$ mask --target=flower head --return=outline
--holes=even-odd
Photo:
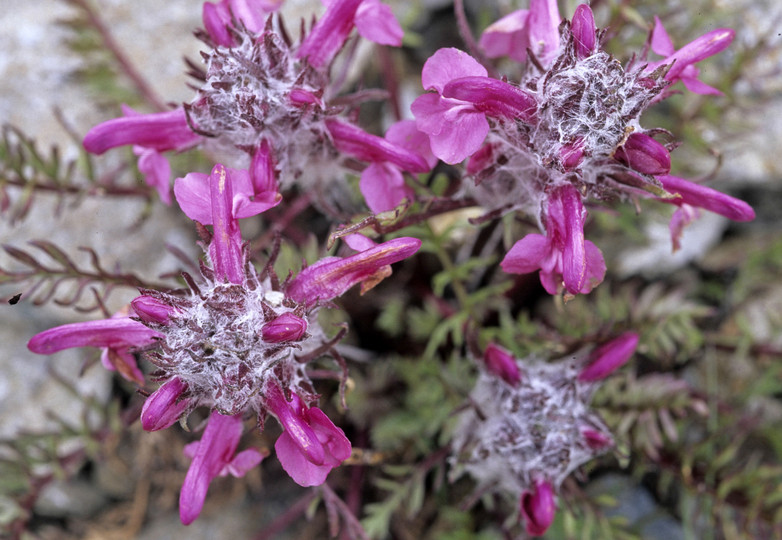
[[[465,186],[463,194],[473,198],[493,215],[520,210],[538,219],[546,235],[529,234],[512,247],[502,264],[505,271],[523,273],[539,270],[543,285],[548,292],[587,293],[602,279],[606,269],[601,252],[584,238],[585,200],[607,201],[647,197],[682,206],[672,222],[672,235],[677,242],[681,227],[696,215],[670,179],[672,143],[663,138],[664,129],[644,129],[639,122],[644,110],[670,95],[668,87],[678,80],[701,92],[694,64],[724,49],[731,42],[733,31],[715,30],[676,51],[658,21],[652,36],[652,49],[668,57],[656,63],[640,64],[632,60],[625,67],[599,45],[605,32],[597,29],[592,11],[586,3],[578,6],[571,20],[560,23],[555,1],[534,0],[527,11],[516,12],[489,27],[480,41],[490,56],[508,55],[519,61],[528,60],[527,49],[534,54],[518,82],[490,77],[485,67],[466,53],[453,49],[440,49],[427,61],[422,72],[423,87],[430,92],[417,98],[412,107],[419,130],[428,135],[433,153],[448,164],[470,158],[466,168],[475,186]],[[741,219],[751,214],[733,204],[710,197],[716,206]]]
[[[487,348],[477,384],[469,396],[474,407],[463,413],[453,439],[453,476],[467,473],[477,480],[479,491],[487,490],[504,492],[518,498],[529,535],[542,535],[553,521],[556,506],[555,493],[564,479],[575,469],[608,449],[614,443],[610,433],[598,415],[589,408],[589,402],[596,387],[596,381],[629,357],[637,342],[636,334],[627,333],[588,354],[583,353],[555,362],[544,362],[536,358],[517,359],[492,344]]]

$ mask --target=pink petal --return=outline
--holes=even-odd
[[[517,87],[506,82],[488,77],[475,77],[471,76],[454,79],[445,85],[442,91],[442,97],[471,103],[480,111],[494,117],[518,118],[522,120],[529,121],[533,119],[537,104],[535,98]]]
[[[528,38],[530,48],[544,63],[549,60],[559,47],[559,33],[558,29],[561,19],[557,4],[557,0],[531,0],[527,25]]]
[[[209,175],[195,172],[191,172],[184,177],[175,179],[174,191],[175,197],[180,207],[187,217],[204,225],[210,225],[212,221],[211,198],[209,184]]]
[[[259,465],[266,456],[264,453],[254,448],[249,448],[237,454],[221,471],[220,475],[225,477],[228,473],[237,478],[241,478],[250,470]]]
[[[186,475],[180,494],[180,519],[183,524],[188,525],[196,519],[202,510],[208,488],[212,480],[220,474],[224,467],[232,460],[242,434],[243,429],[240,415],[230,416],[224,416],[213,410],[210,416],[206,428],[199,444],[195,449],[193,460]]]
[[[335,120],[327,120],[326,125],[338,150],[362,160],[372,162],[390,162],[405,170],[412,172],[426,172],[429,168],[422,157],[383,138],[368,133],[354,125]]]
[[[355,25],[358,32],[362,37],[378,44],[394,46],[401,46],[402,43],[403,31],[400,25],[389,6],[381,3],[379,0],[364,0],[361,4],[356,12],[355,21]]]
[[[441,48],[425,62],[422,72],[422,85],[425,90],[436,90],[441,93],[445,85],[453,79],[471,76],[480,76],[485,77],[489,74],[484,67],[468,54],[455,48]]]
[[[234,41],[227,27],[231,22],[231,16],[228,8],[223,1],[218,4],[214,4],[210,2],[204,2],[202,9],[202,21],[205,29],[214,43],[221,46],[230,47],[234,45]]]
[[[130,352],[128,347],[120,348],[103,348],[101,354],[101,362],[104,367],[111,371],[117,371],[124,379],[140,384],[144,384],[144,373],[139,369],[136,356]]]
[[[536,271],[542,267],[543,263],[550,255],[551,248],[548,237],[533,233],[528,235],[516,242],[506,255],[501,263],[502,270],[509,273],[525,274]]]
[[[330,64],[345,42],[353,28],[355,14],[362,0],[339,0],[341,1],[330,2],[325,13],[315,25],[311,32],[305,37],[297,53],[298,58],[307,60],[310,65],[318,69]]]
[[[503,56],[509,56],[522,63],[526,58],[526,51],[527,45],[524,30],[527,22],[529,10],[517,10],[500,19],[485,29],[481,36],[479,43],[489,58],[495,58]],[[516,58],[513,54],[522,54],[522,58]]]
[[[416,118],[417,126],[423,132],[429,135],[432,152],[446,163],[453,164],[459,163],[479,149],[489,132],[490,127],[484,113],[477,111],[472,104],[452,99],[442,98],[436,94],[426,94],[417,98],[410,107]]]
[[[573,186],[566,186],[558,190],[558,204],[561,204],[561,210],[564,220],[565,244],[562,250],[563,274],[563,281],[568,292],[575,294],[579,293],[587,283],[587,266],[585,240],[583,231],[585,214],[581,196]]]
[[[168,206],[171,204],[170,180],[171,172],[171,168],[167,158],[158,152],[154,150],[136,146],[133,151],[139,156],[138,165],[138,169],[144,176],[146,183],[156,189],[162,202]]]
[[[386,132],[385,137],[388,141],[400,147],[410,151],[422,157],[426,162],[430,170],[436,165],[438,160],[431,150],[428,136],[417,128],[415,120],[407,119],[394,123]]]
[[[376,214],[391,210],[397,206],[405,198],[411,199],[414,191],[406,185],[402,174],[397,167],[392,164],[385,162],[383,163],[375,163],[366,168],[362,173],[359,185],[362,194],[370,210]]]
[[[316,465],[322,465],[325,461],[325,451],[317,436],[307,422],[306,408],[297,395],[292,394],[290,403],[285,399],[277,384],[273,383],[267,386],[267,398],[265,404],[276,416],[299,453],[308,461]]]
[[[601,250],[589,240],[585,241],[586,261],[586,272],[587,278],[583,286],[580,291],[582,294],[586,294],[603,281],[606,271],[606,265]]]
[[[700,210],[688,204],[682,204],[674,213],[671,218],[669,225],[669,229],[671,237],[673,252],[678,251],[681,247],[681,238],[685,227],[700,217]]]
[[[328,464],[317,465],[306,459],[300,448],[286,430],[280,435],[275,444],[275,449],[277,457],[286,473],[298,484],[305,487],[320,485],[324,483],[328,475],[333,467]]]
[[[675,53],[675,48],[672,41],[658,16],[654,16],[655,23],[651,37],[651,49],[657,54],[661,56],[669,56]]]

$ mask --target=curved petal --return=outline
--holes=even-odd
[[[501,263],[501,268],[507,273],[513,273],[524,274],[536,271],[542,267],[544,262],[550,255],[551,247],[548,238],[542,235],[533,233],[528,235],[516,242],[508,252]]]
[[[390,163],[375,163],[366,168],[362,173],[359,185],[362,194],[370,210],[375,214],[391,210],[397,206],[403,199],[412,197],[413,191],[405,184],[403,176],[399,169]]]
[[[358,32],[362,37],[371,41],[382,45],[401,46],[403,35],[403,31],[400,25],[389,6],[382,3],[378,0],[364,0],[356,12],[355,19],[355,25]]]
[[[175,197],[180,207],[187,217],[204,225],[212,225],[211,199],[209,185],[209,175],[195,172],[191,172],[182,178],[176,178],[174,186],[174,191]]]
[[[422,72],[422,85],[425,90],[436,90],[441,93],[445,85],[453,79],[470,76],[487,76],[488,72],[478,61],[465,52],[455,48],[442,48],[437,51],[425,62]]]
[[[485,114],[476,110],[472,104],[452,99],[442,98],[436,94],[426,94],[416,99],[410,107],[416,118],[418,129],[429,135],[432,152],[437,157],[450,164],[455,164],[461,162],[480,148],[489,132],[490,127]]]

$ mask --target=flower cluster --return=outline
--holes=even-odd
[[[479,491],[502,491],[519,497],[521,514],[525,517],[528,534],[542,535],[553,520],[556,506],[554,493],[565,478],[574,470],[614,444],[610,433],[598,415],[588,407],[597,382],[628,361],[638,344],[638,335],[627,332],[588,354],[549,363],[533,358],[515,359],[506,351],[491,343],[485,351],[482,370],[476,385],[470,396],[472,407],[463,413],[454,436],[452,460],[455,476],[467,472],[477,480]]]
[[[35,335],[27,345],[33,352],[45,354],[73,347],[91,346],[103,348],[105,361],[127,378],[143,384],[144,376],[136,364],[135,353],[140,353],[158,368],[151,376],[164,383],[146,399],[141,415],[142,425],[148,432],[167,428],[200,406],[212,411],[201,441],[186,451],[193,460],[181,492],[180,513],[183,524],[191,523],[200,513],[210,480],[221,474],[240,476],[259,463],[264,455],[252,448],[234,455],[243,431],[242,419],[251,413],[262,427],[266,416],[273,413],[285,430],[274,446],[283,468],[300,486],[322,485],[331,469],[350,456],[351,446],[344,434],[315,404],[318,398],[306,370],[308,361],[330,351],[331,344],[315,318],[319,306],[343,294],[354,285],[368,281],[373,283],[390,273],[389,265],[417,252],[420,240],[400,237],[376,246],[367,240],[351,242],[362,251],[346,258],[331,257],[322,259],[281,284],[268,263],[260,275],[248,261],[238,226],[237,212],[245,210],[242,196],[234,198],[233,174],[218,164],[206,179],[208,190],[200,193],[201,185],[181,184],[179,191],[189,212],[202,217],[213,228],[199,282],[185,273],[189,288],[186,292],[145,290],[132,301],[129,312],[112,319],[64,325]],[[244,171],[234,171],[240,179],[248,174]]]
[[[371,170],[364,176],[362,189],[370,198],[387,200],[386,181],[400,186],[402,171],[419,173],[429,170],[434,165],[424,152],[404,143],[410,128],[400,137],[383,138],[368,133],[350,121],[345,105],[330,104],[341,88],[329,78],[329,69],[355,26],[362,36],[378,43],[397,46],[401,44],[402,30],[388,7],[377,0],[344,0],[330,3],[324,15],[297,45],[292,43],[279,18],[265,15],[279,4],[259,1],[250,2],[204,3],[204,29],[197,34],[210,49],[202,54],[206,67],[193,72],[201,85],[192,101],[172,111],[140,115],[126,108],[125,116],[96,125],[85,137],[84,146],[90,152],[100,154],[111,148],[132,143],[140,156],[139,167],[150,184],[157,187],[163,200],[168,202],[169,164],[160,153],[200,145],[230,157],[237,166],[247,167],[259,152],[267,153],[274,164],[272,171],[284,189],[297,185],[304,189],[314,189],[315,200],[326,210],[337,215],[351,210],[349,193],[340,180],[362,162],[369,163]],[[401,199],[405,192],[393,195]]]
[[[666,130],[642,128],[639,120],[644,110],[672,94],[671,85],[681,79],[691,91],[713,94],[718,92],[697,80],[696,63],[725,49],[733,39],[733,30],[715,29],[677,51],[657,18],[652,37],[652,50],[666,57],[656,63],[634,58],[625,66],[601,48],[604,31],[597,30],[591,9],[585,4],[578,5],[571,21],[561,21],[555,0],[531,0],[530,9],[517,11],[487,28],[480,42],[490,57],[507,56],[527,64],[517,84],[489,76],[486,68],[466,53],[453,48],[438,50],[425,64],[422,75],[423,87],[431,92],[420,97],[411,105],[419,129],[429,136],[433,153],[445,162],[455,164],[469,158],[466,169],[476,184],[468,193],[494,214],[520,210],[539,220],[545,235],[533,234],[521,239],[510,251],[501,265],[506,272],[527,273],[540,269],[541,282],[549,293],[585,294],[602,281],[606,268],[600,249],[584,238],[585,202],[646,197],[681,206],[670,223],[673,246],[678,247],[683,226],[695,218],[697,208],[704,208],[741,222],[755,218],[748,204],[711,189],[670,175],[672,143]]]

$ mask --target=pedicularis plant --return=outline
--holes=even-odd
[[[704,396],[670,365],[680,349],[696,357],[709,340],[697,323],[712,311],[691,301],[663,302],[682,291],[609,281],[613,271],[600,249],[601,225],[614,220],[613,231],[637,240],[632,223],[671,204],[670,240],[673,251],[682,247],[684,229],[705,210],[742,223],[756,217],[749,204],[699,182],[673,175],[671,153],[678,145],[674,132],[644,125],[644,112],[685,91],[718,100],[722,93],[699,79],[699,64],[730,47],[735,31],[719,27],[677,46],[657,16],[645,22],[649,35],[639,50],[625,51],[612,28],[600,28],[588,3],[562,14],[555,0],[535,0],[489,25],[474,41],[461,2],[454,9],[465,47],[439,47],[414,73],[400,72],[387,48],[435,42],[436,37],[408,40],[389,6],[377,0],[330,0],[318,16],[302,22],[295,40],[280,13],[283,1],[226,0],[203,3],[202,64],[190,62],[194,98],[176,107],[145,114],[123,105],[122,115],[93,127],[83,138],[84,149],[92,155],[131,145],[145,184],[125,191],[109,181],[104,194],[145,197],[172,206],[172,153],[198,154],[205,168],[173,174],[174,209],[192,220],[204,256],[170,286],[103,270],[93,253],[95,271],[80,269],[56,245],[35,244],[64,265],[59,280],[137,287],[138,295],[122,310],[91,321],[62,325],[32,336],[27,347],[40,355],[77,347],[100,348],[102,364],[137,387],[135,411],[144,430],[192,430],[184,455],[191,460],[180,489],[179,512],[184,526],[200,518],[213,479],[263,468],[271,451],[263,443],[271,430],[276,458],[295,484],[313,488],[279,520],[290,523],[316,496],[325,505],[329,534],[352,538],[499,537],[588,534],[631,534],[632,527],[609,519],[588,493],[590,471],[676,469],[681,493],[706,488],[736,516],[751,516],[758,531],[773,530],[775,504],[753,500],[749,483],[741,503],[719,494],[720,482],[704,473],[694,482],[690,451],[707,437],[694,428],[692,440],[678,436],[708,409]],[[4,282],[45,282],[58,274],[18,248],[5,248],[30,271],[3,271]],[[376,44],[387,88],[365,89],[370,67],[357,51],[369,42]],[[399,80],[419,80],[418,97],[404,105]],[[241,221],[262,222],[258,237],[242,237]],[[627,206],[646,213],[627,220]],[[310,263],[299,262],[309,241]],[[97,16],[85,2],[75,2],[86,13]],[[30,193],[46,186],[32,179]],[[368,122],[371,111],[386,115]]]

